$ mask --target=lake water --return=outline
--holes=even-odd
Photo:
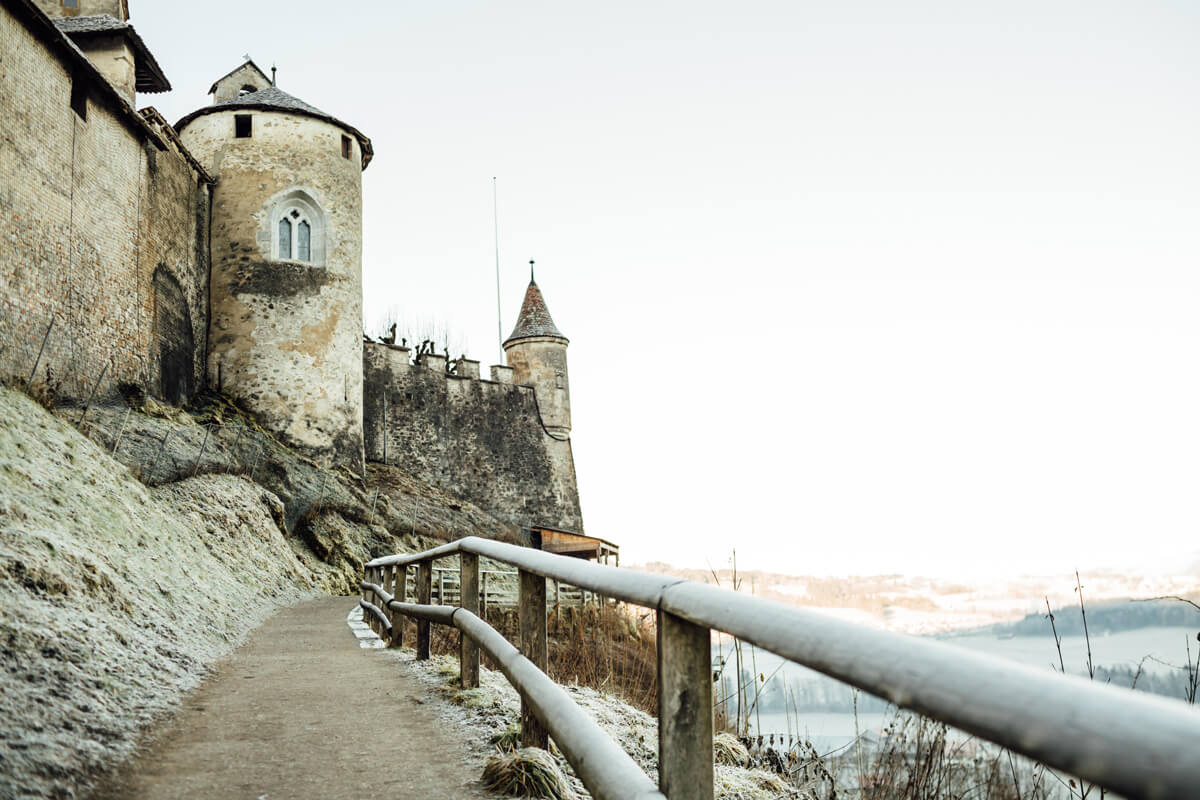
[[[750,716],[751,731],[786,736],[790,733],[806,733],[823,753],[853,742],[855,734],[855,717],[849,710],[851,688],[762,650],[743,645],[744,671],[755,670],[768,680],[765,685],[774,697],[774,709],[769,701],[762,701],[765,710]],[[1159,662],[1182,665],[1186,657],[1185,641],[1196,647],[1196,628],[1158,627],[1119,632],[1092,637],[1091,645],[1094,664],[1098,666],[1137,668],[1146,656],[1153,656],[1142,664],[1146,672],[1170,673],[1172,668]],[[1047,670],[1058,668],[1058,652],[1048,631],[1045,636],[1023,636],[1000,638],[990,634],[976,634],[943,638],[945,644]],[[1062,639],[1063,660],[1069,673],[1086,674],[1087,646],[1083,636],[1069,636]],[[870,712],[858,714],[859,730],[878,733],[886,723],[889,713],[879,713],[860,693],[860,708],[866,705]],[[781,701],[784,686],[796,697],[801,708],[799,715],[784,713]],[[844,704],[845,711],[803,711],[806,701]],[[721,649],[726,657],[730,656],[730,646],[727,639]],[[731,658],[728,675],[734,672]],[[719,651],[714,647],[714,660]]]
[[[854,741],[856,720],[853,714],[833,712],[805,712],[789,717],[782,713],[761,713],[761,730],[765,736],[774,733],[785,742],[790,724],[792,734],[798,733],[801,738],[811,741],[822,755],[830,753]],[[860,734],[871,734],[878,737],[891,714],[873,712],[859,714],[857,722]],[[751,715],[751,727],[754,731],[758,722],[755,715]]]

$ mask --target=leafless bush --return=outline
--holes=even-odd
[[[467,346],[465,338],[457,331],[452,330],[445,321],[432,317],[403,318],[397,306],[391,306],[375,319],[366,332],[370,336],[379,340],[398,345],[404,345],[415,350],[426,342],[434,353],[447,355],[448,358],[465,353]]]

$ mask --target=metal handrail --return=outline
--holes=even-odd
[[[457,628],[491,657],[522,697],[527,698],[536,714],[591,792],[599,800],[666,800],[639,766],[570,697],[562,688],[523,655],[498,632],[477,616],[464,608],[416,604],[398,601],[379,584],[361,580],[360,587],[376,594],[387,608],[424,621]],[[359,605],[384,625],[388,636],[392,636],[392,625],[376,605],[363,600]]]
[[[626,800],[666,800],[649,778],[625,751],[556,683],[485,622],[467,610],[459,608],[453,612],[452,623],[493,659],[510,682],[528,702],[592,795],[600,800],[607,798]]]
[[[1200,713],[1182,703],[1091,682],[1079,677],[1041,671],[927,639],[868,628],[803,609],[702,584],[602,565],[470,536],[419,554],[390,556],[368,562],[367,569],[413,564],[459,553],[470,553],[513,565],[526,572],[576,585],[615,599],[650,608],[700,627],[722,631],[797,663],[1066,772],[1114,790],[1130,799],[1193,797],[1200,789],[1200,762],[1193,749],[1200,738]]]

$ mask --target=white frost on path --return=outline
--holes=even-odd
[[[346,619],[347,625],[358,640],[360,648],[367,649],[386,649],[386,644],[362,618],[364,612],[361,607],[355,605],[351,610]]]

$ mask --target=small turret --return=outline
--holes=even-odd
[[[570,401],[566,350],[569,342],[553,321],[541,292],[533,277],[531,260],[531,277],[517,322],[512,333],[503,344],[508,364],[512,369],[515,384],[533,386],[543,423],[553,435],[568,436],[571,429]]]
[[[209,94],[213,96],[213,105],[225,103],[256,92],[260,90],[273,87],[274,83],[252,59],[247,58],[244,63],[213,83],[209,90]]]

